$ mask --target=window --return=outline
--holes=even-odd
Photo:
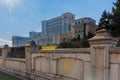
[[[67,16],[64,16],[64,18],[67,18]]]
[[[74,19],[73,15],[72,18],[73,19]]]
[[[83,19],[82,22],[83,23],[84,23]]]
[[[71,24],[69,24],[68,27],[68,31],[71,31]]]
[[[77,22],[74,23],[77,25]]]

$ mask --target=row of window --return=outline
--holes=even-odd
[[[80,33],[84,32],[84,29],[79,29],[81,30],[77,29],[76,28],[75,33]]]
[[[55,18],[48,20],[47,21],[48,25],[50,23],[59,22],[57,21],[62,21],[62,18],[60,17],[56,18]]]
[[[47,30],[53,30],[57,28],[61,28],[62,26],[60,23],[59,25],[48,27]]]
[[[55,25],[62,24],[62,21],[55,21],[57,22],[49,23],[48,22],[47,26],[51,26]]]
[[[77,21],[76,20],[75,25],[83,24],[85,22],[82,20],[81,21]]]
[[[90,21],[86,21],[80,20],[81,21],[77,21],[76,20],[75,25],[83,24],[86,23],[95,24],[95,22],[88,20]]]
[[[53,30],[47,31],[47,35],[51,35],[58,34],[62,33],[62,29],[55,29],[57,30]]]

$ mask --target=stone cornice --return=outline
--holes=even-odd
[[[109,48],[109,51],[112,55],[112,53],[115,54],[115,53],[120,54],[120,47],[117,47],[113,48],[115,47],[111,48],[113,47]]]
[[[89,54],[90,52],[90,48],[72,48],[74,49],[70,48],[72,49],[68,48],[70,49],[62,49],[50,50],[41,50],[34,52],[36,51],[31,52],[33,53],[37,53],[35,52],[41,53],[47,53],[45,54],[50,53],[57,53],[55,54],[60,53],[62,54],[63,52],[63,54],[66,53],[72,54],[71,53],[73,54],[74,53],[84,53]]]

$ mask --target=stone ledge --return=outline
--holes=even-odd
[[[112,54],[117,54],[115,53],[120,54],[120,47],[112,47],[114,48],[109,48],[109,52]]]
[[[6,60],[10,60],[14,61],[25,62],[25,59],[21,59],[15,58],[6,58]]]
[[[62,53],[60,54],[64,53],[62,54],[67,53],[71,54],[74,53],[81,53],[90,54],[90,48],[75,48],[71,49],[73,48],[69,48],[67,49],[62,49],[50,50],[44,50],[34,51],[31,53]]]

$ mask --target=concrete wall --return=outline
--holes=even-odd
[[[51,73],[55,74],[62,75],[70,77],[81,80],[85,80],[83,79],[87,80],[88,77],[90,80],[91,76],[90,59],[90,48],[79,48],[77,49],[65,49],[61,50],[47,51],[32,52],[32,70],[45,72],[46,73]]]
[[[120,71],[120,48],[118,47],[116,47],[117,41],[117,40],[113,38],[109,35],[105,29],[104,29],[97,31],[95,36],[93,38],[89,39],[90,47],[91,48],[83,48],[69,49],[49,50],[38,50],[37,46],[35,46],[35,44],[30,43],[26,45],[25,49],[25,53],[26,55],[25,59],[7,58],[7,53],[9,50],[9,48],[7,47],[3,48],[2,51],[2,56],[0,56],[0,66],[1,70],[9,71],[9,72],[23,76],[29,78],[33,80],[120,80],[120,75],[119,77]]]
[[[110,51],[110,80],[120,80],[120,75],[119,77],[120,73],[120,47],[116,47],[118,48],[110,48],[109,53]]]
[[[2,65],[2,58],[0,56],[0,65]]]
[[[6,66],[10,68],[16,69],[25,70],[26,66],[25,68],[25,59],[19,59],[7,58],[5,62]]]
[[[26,46],[25,48],[25,52],[26,56],[25,59],[17,58],[8,58],[7,55],[10,49],[9,47],[5,48],[2,49],[2,56],[0,58],[0,66],[1,70],[3,70],[19,75],[35,80],[43,79],[40,75],[45,75],[44,79],[46,76],[52,80],[56,80],[55,79],[59,80],[59,77],[63,80],[86,80],[91,78],[91,68],[90,64],[91,64],[90,52],[90,48],[83,48],[67,49],[49,50],[37,50],[37,47],[35,46]],[[58,78],[53,79],[54,77],[58,77]]]
[[[10,72],[18,75],[25,76],[25,74],[24,71],[26,70],[26,67],[25,67],[25,59],[17,59],[17,58],[6,58],[5,61],[3,61],[3,58],[0,58],[0,69],[4,71]],[[4,63],[3,63],[4,62]]]

